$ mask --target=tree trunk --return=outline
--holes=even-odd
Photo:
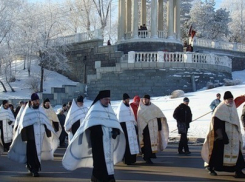
[[[12,92],[16,92],[15,91],[12,87],[8,81],[7,83],[11,89]]]
[[[41,76],[40,80],[41,78],[40,83],[40,92],[43,92],[43,83],[44,73],[44,69],[42,65],[41,66]]]
[[[0,82],[4,90],[4,92],[7,92],[6,88],[2,81],[0,79]]]

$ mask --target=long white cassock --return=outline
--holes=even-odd
[[[139,135],[139,140],[141,148],[144,146],[143,139],[143,132],[144,128],[148,125],[151,143],[152,152],[155,153],[163,150],[167,147],[169,134],[169,130],[166,118],[162,112],[157,106],[152,103],[151,104],[147,106],[143,104],[141,99],[137,114],[138,131]],[[157,118],[161,118],[162,130],[158,132],[158,125]]]
[[[44,160],[53,160],[54,156],[53,155],[59,144],[59,139],[42,107],[40,107],[37,109],[33,109],[28,106],[27,105],[21,115],[18,127],[8,154],[8,158],[9,158],[20,163],[26,163],[27,160],[26,155],[26,142],[23,142],[21,137],[21,133],[22,129],[28,126],[33,125],[34,131],[35,141],[38,159],[41,164],[41,159]],[[46,125],[47,129],[51,131],[51,137],[47,137],[46,134],[44,125]]]
[[[11,110],[9,109],[11,108],[6,109],[5,110],[1,104],[0,111],[0,120],[2,121],[3,137],[4,143],[10,143],[12,141],[13,137],[13,128],[15,120],[15,118]],[[1,151],[2,146],[3,148],[2,144],[1,137],[1,132],[0,133],[0,153]],[[13,122],[9,125],[8,122],[11,121]],[[1,130],[1,127],[0,129]]]
[[[128,136],[128,141],[131,155],[140,153],[139,152],[139,145],[137,140],[137,136],[135,128],[136,125],[137,127],[137,123],[136,123],[134,114],[131,107],[130,106],[128,107],[121,101],[120,105],[119,105],[116,113],[117,119],[118,119],[120,123],[124,122],[126,123],[126,127]]]
[[[52,126],[53,126],[53,122],[58,124],[59,130],[55,133],[59,136],[60,136],[62,129],[62,127],[61,126],[58,118],[51,105],[49,108],[49,109],[44,108],[43,104],[42,106],[43,108],[50,121]]]
[[[76,121],[80,120],[80,125],[81,125],[88,111],[88,108],[84,106],[80,107],[78,107],[74,99],[73,99],[71,107],[68,112],[66,118],[64,126],[65,130],[68,133],[69,143],[73,137],[73,135],[71,131],[68,130],[71,130],[72,126]]]
[[[121,161],[124,155],[126,144],[125,137],[122,129],[111,106],[110,105],[106,108],[103,107],[99,101],[98,101],[90,108],[82,124],[79,128],[68,146],[63,158],[62,163],[64,167],[68,170],[74,170],[81,167],[93,167],[92,149],[91,147],[90,132],[89,128],[96,125],[102,125],[103,135],[103,143],[104,153],[107,170],[109,175],[114,174],[114,169],[113,165]],[[120,131],[120,135],[117,136],[116,139],[112,139],[111,132],[113,128],[118,128]]]

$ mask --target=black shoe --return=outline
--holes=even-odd
[[[237,171],[236,173],[235,171],[235,176],[233,177],[238,178],[245,178],[245,174],[241,171]]]
[[[217,173],[213,170],[209,170],[209,174],[212,176],[217,176]]]
[[[179,151],[178,154],[183,155],[181,154],[185,154],[185,152],[181,151]]]
[[[36,172],[32,172],[32,176],[35,177],[39,177],[39,173],[35,171]]]
[[[152,153],[150,158],[155,158],[153,159],[157,158],[155,153]]]
[[[188,154],[192,154],[191,153],[190,151],[185,151],[187,152],[183,152],[188,155]]]
[[[146,159],[146,164],[152,164],[154,163],[150,160],[152,159],[148,159],[147,161]]]

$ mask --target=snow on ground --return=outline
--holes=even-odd
[[[33,60],[31,64],[31,77],[28,76],[28,74],[27,67],[24,71],[24,61],[22,60],[17,60],[12,63],[12,74],[15,75],[16,81],[11,83],[11,85],[14,89],[17,92],[11,92],[7,85],[5,85],[7,88],[8,92],[4,93],[2,88],[0,85],[0,99],[7,99],[5,98],[12,99],[29,99],[31,95],[34,91],[30,89],[30,82],[29,80],[34,77],[36,77],[40,75],[40,66],[36,65],[39,63],[35,60]],[[44,74],[44,79],[45,77],[44,84],[44,93],[50,93],[51,91],[51,87],[60,87],[63,85],[75,85],[78,83],[68,79],[68,78],[53,71],[50,71],[45,69]],[[1,74],[0,78],[1,80],[5,80],[5,79]]]
[[[234,97],[245,94],[245,70],[233,72],[233,79],[238,79],[244,82],[240,85],[234,86],[225,86],[212,89],[208,90],[203,89],[199,91],[195,92],[185,93],[185,97],[189,97],[190,101],[189,105],[191,108],[193,115],[193,121],[190,126],[188,134],[189,137],[205,138],[209,125],[211,119],[211,115],[209,106],[212,101],[216,98],[216,93],[221,93],[222,98],[225,91],[231,91]],[[11,84],[17,92],[9,92],[5,93],[0,91],[0,99],[20,98],[24,99],[29,99],[32,92],[29,88],[27,83],[28,77],[29,79],[27,70],[23,70],[23,61],[17,61],[13,65],[17,81],[12,83]],[[182,98],[170,99],[170,96],[164,96],[160,97],[152,97],[151,99],[152,103],[156,104],[163,112],[167,118],[170,132],[170,137],[175,137],[179,136],[177,132],[176,122],[172,116],[175,108],[183,101],[183,96]],[[46,80],[44,83],[44,88],[46,93],[50,93],[51,87],[56,87],[64,85],[71,84],[75,85],[77,83],[70,80],[66,77],[52,71],[45,70],[45,74]],[[31,68],[31,75],[34,76],[40,73],[40,67],[33,61]],[[112,106],[115,111],[121,101],[119,100],[117,101],[112,101]],[[85,99],[85,106],[89,107],[93,101]],[[242,104],[238,109],[239,116],[241,116],[242,108]],[[203,117],[199,118],[199,117],[207,113],[210,113]],[[53,109],[57,109],[62,106],[57,106]],[[131,95],[132,100],[133,99],[134,95]],[[200,119],[195,120],[197,118]]]

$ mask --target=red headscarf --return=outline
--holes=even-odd
[[[132,103],[130,105],[133,110],[135,118],[136,122],[137,120],[137,113],[139,105],[140,99],[140,97],[139,96],[135,96]]]

